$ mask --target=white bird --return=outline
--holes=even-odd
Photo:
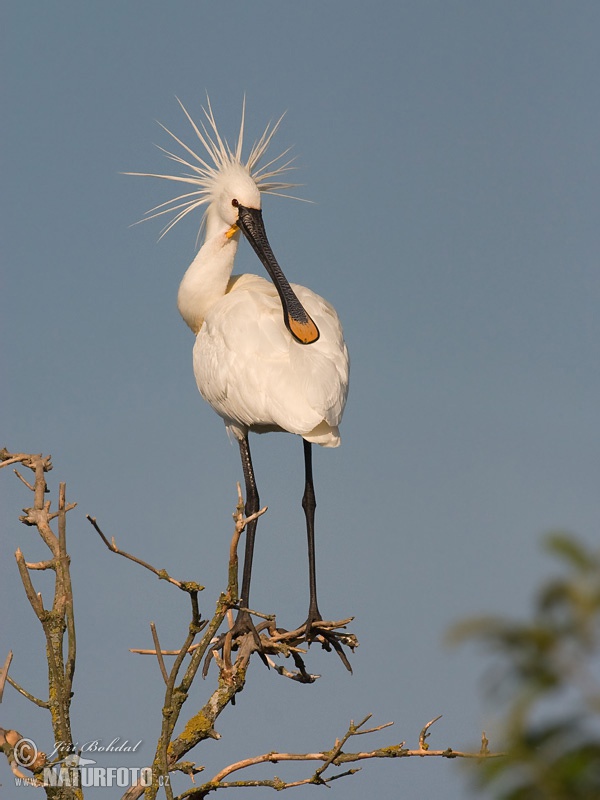
[[[205,206],[204,220],[205,240],[184,276],[178,291],[178,309],[196,337],[193,353],[193,367],[200,394],[223,419],[228,431],[239,443],[246,490],[245,514],[249,517],[260,509],[247,434],[283,431],[299,435],[303,440],[305,464],[305,489],[302,501],[306,519],[309,561],[309,612],[303,631],[308,642],[317,635],[334,647],[350,670],[340,646],[344,636],[318,626],[323,619],[317,603],[314,532],[315,500],[312,469],[312,442],[328,448],[340,445],[339,428],[348,392],[349,360],[341,324],[333,306],[308,288],[288,283],[268,243],[261,212],[261,194],[289,196],[281,192],[296,185],[280,180],[290,169],[291,160],[284,161],[287,151],[261,165],[282,118],[268,126],[243,162],[244,106],[235,150],[219,133],[209,100],[203,111],[207,122],[197,125],[180,102],[181,107],[206,153],[202,157],[165,127],[161,126],[184,151],[184,156],[159,148],[186,171],[178,175],[133,173],[187,184],[191,190],[148,211],[145,220],[174,212],[162,235],[192,211]],[[254,274],[231,275],[242,231],[271,277],[272,282]],[[256,526],[256,519],[248,525],[240,605],[248,607]],[[257,636],[247,610],[239,611],[232,633],[236,635],[251,631]]]

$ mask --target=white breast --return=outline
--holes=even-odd
[[[312,345],[301,345],[295,341],[284,325],[281,304],[275,288],[270,282],[256,275],[242,275],[231,278],[227,293],[210,310],[197,336],[193,354],[194,372],[200,393],[222,418],[230,431],[239,439],[248,429],[260,432],[279,430],[291,432],[324,446],[335,447],[341,443],[338,430],[347,397],[349,369],[348,355],[340,322],[333,307],[322,298],[303,286],[292,285],[299,299],[319,328],[321,338]]]

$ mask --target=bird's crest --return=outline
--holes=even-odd
[[[123,174],[158,178],[191,185],[195,189],[177,196],[150,209],[139,222],[143,222],[165,215],[173,215],[161,232],[161,238],[189,213],[211,203],[215,198],[224,177],[233,170],[241,170],[253,180],[261,193],[297,199],[302,199],[283,193],[284,190],[300,185],[278,179],[292,169],[293,159],[284,160],[291,148],[285,150],[265,164],[260,165],[283,118],[284,114],[274,123],[269,123],[260,137],[253,145],[246,161],[242,160],[245,117],[245,97],[243,102],[240,127],[235,149],[219,133],[209,97],[207,95],[207,106],[202,108],[206,121],[197,125],[179,98],[177,100],[196,136],[202,144],[207,155],[203,158],[164,125],[159,124],[183,150],[187,155],[179,155],[159,146],[160,150],[171,160],[182,166],[186,170],[178,175],[130,172]]]

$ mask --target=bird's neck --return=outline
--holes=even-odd
[[[210,217],[207,221],[207,231],[204,243],[185,274],[179,288],[178,297],[178,308],[184,320],[194,333],[198,333],[210,308],[225,295],[232,270],[239,241],[239,232],[229,238],[227,234],[228,229],[222,225],[211,224]]]

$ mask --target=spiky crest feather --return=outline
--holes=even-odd
[[[208,205],[215,199],[224,177],[233,170],[242,170],[252,178],[261,193],[301,200],[303,199],[282,192],[300,185],[276,179],[293,169],[292,165],[294,158],[281,162],[290,151],[289,147],[264,165],[260,165],[283,119],[285,113],[274,123],[269,122],[260,138],[253,144],[246,162],[242,162],[242,155],[245,120],[245,96],[243,101],[240,127],[235,149],[231,148],[227,140],[220,135],[210,101],[207,94],[207,107],[201,107],[207,121],[197,125],[179,98],[176,99],[194,132],[208,154],[207,161],[159,121],[160,127],[188,154],[189,160],[158,145],[157,146],[168,158],[191,172],[183,172],[179,175],[131,172],[123,173],[128,175],[157,178],[197,186],[193,191],[179,195],[148,210],[140,223],[168,214],[175,214],[161,231],[160,239],[186,216],[195,210]]]

